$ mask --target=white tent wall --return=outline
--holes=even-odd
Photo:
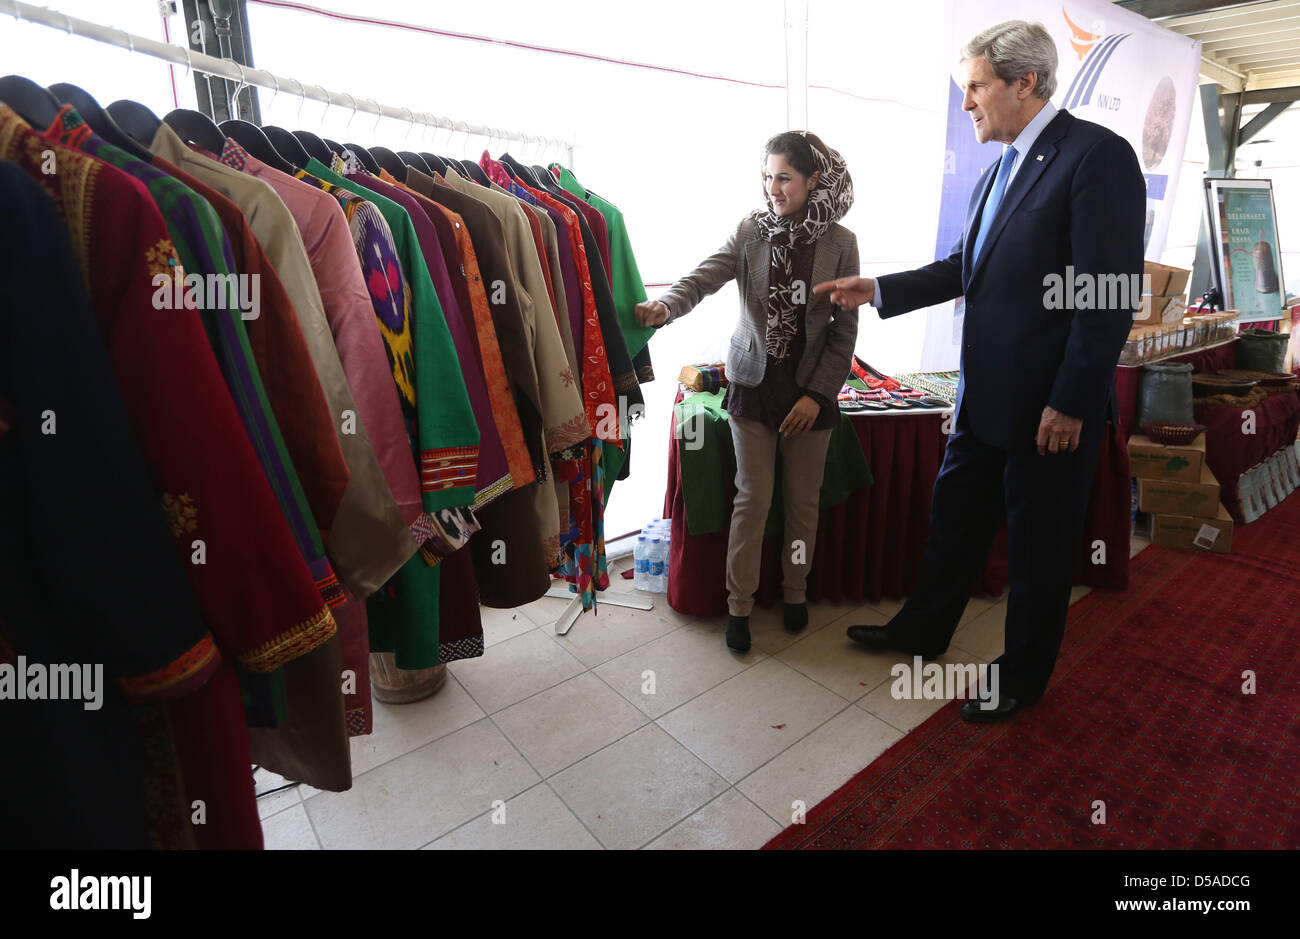
[[[533,0],[496,0],[489,4],[428,3],[423,0],[319,0],[311,5],[349,19],[318,15],[297,4],[250,0],[248,9],[255,64],[307,83],[456,120],[574,140],[573,168],[582,181],[622,208],[651,299],[719,246],[743,215],[760,206],[760,154],[765,139],[801,120],[845,156],[855,180],[856,204],[844,222],[857,234],[864,274],[887,273],[932,260],[944,161],[946,94],[955,50],[944,48],[943,0],[913,0],[907,4],[840,0],[665,0],[650,6],[580,0],[542,5]],[[729,286],[651,342],[657,380],[646,387],[647,417],[634,428],[632,479],[617,486],[606,519],[607,537],[631,531],[662,511],[671,403],[682,364],[719,359],[738,315],[735,291]],[[4,69],[44,84],[67,80],[84,87],[103,103],[130,96],[162,115],[175,106],[167,64],[3,16]],[[358,143],[477,156],[488,141],[413,127],[405,111],[382,118],[299,100],[288,83],[280,94],[256,89],[265,121]],[[1243,147],[1238,164],[1240,176],[1274,175],[1287,276],[1300,278],[1300,176],[1297,172],[1295,111],[1278,118],[1262,135],[1279,143]],[[862,310],[857,350],[866,360],[887,372],[914,369],[920,365],[925,323],[919,314],[884,323],[871,308]],[[1164,261],[1190,266],[1203,207],[1204,134],[1194,117]],[[53,6],[71,15],[161,39],[163,26],[154,0],[53,0]],[[365,17],[496,39],[483,42],[360,22]],[[178,66],[174,71],[179,106],[194,107],[193,80]],[[491,146],[537,162],[569,157],[496,142]],[[181,16],[171,17],[172,41],[183,44]]]

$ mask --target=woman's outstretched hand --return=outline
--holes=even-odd
[[[874,278],[858,277],[846,277],[816,284],[813,289],[814,294],[820,294],[830,291],[832,303],[846,310],[853,310],[865,304],[873,304],[875,299],[875,282]]]
[[[816,401],[808,395],[803,395],[798,400],[780,426],[779,431],[784,437],[791,437],[805,432],[810,429],[820,413],[820,408]]]
[[[664,303],[657,301],[645,301],[636,305],[634,312],[639,323],[644,326],[658,326],[664,324],[668,319],[669,311]]]

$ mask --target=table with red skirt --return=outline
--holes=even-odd
[[[1243,519],[1237,492],[1238,479],[1242,474],[1286,445],[1293,445],[1300,429],[1300,397],[1293,391],[1270,395],[1253,408],[1217,403],[1201,403],[1194,406],[1194,421],[1206,426],[1206,464],[1220,484],[1222,503],[1239,524]],[[1119,366],[1116,375],[1119,422],[1126,438],[1141,431],[1137,419],[1141,366]],[[1214,373],[1221,369],[1238,368],[1236,339],[1226,343],[1159,359],[1160,364],[1190,363],[1195,373]],[[1253,421],[1248,420],[1247,409],[1254,412]]]
[[[841,504],[822,510],[806,594],[810,602],[875,603],[885,597],[902,598],[915,589],[920,579],[934,483],[942,464],[946,440],[945,423],[952,411],[854,414],[849,417],[875,481],[855,491]],[[1129,460],[1120,428],[1112,425],[1102,441],[1074,582],[1091,586],[1127,587],[1131,524]],[[664,517],[672,520],[668,604],[682,615],[712,617],[726,614],[725,569],[729,531],[692,536],[687,529],[677,435],[672,427]],[[763,545],[760,582],[755,601],[766,609],[781,599],[780,539],[766,538]],[[974,593],[1000,596],[1007,581],[1005,525],[994,543],[986,566]],[[735,457],[729,439],[724,434],[719,444],[729,511],[734,495]]]

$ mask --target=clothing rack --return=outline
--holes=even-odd
[[[58,11],[15,0],[0,0],[0,12],[16,19],[50,27],[74,35],[115,46],[236,82],[242,86],[257,86],[334,106],[351,107],[353,113],[363,112],[381,117],[402,118],[413,124],[492,139],[566,150],[568,166],[573,167],[573,141],[466,123],[401,107],[385,106],[371,99],[360,99],[348,93],[335,93],[316,85],[306,85],[298,79],[279,76],[264,69],[246,67],[238,63],[67,15]],[[579,599],[564,587],[552,586],[544,596],[571,601],[555,624],[556,635],[565,635],[583,611]],[[653,609],[652,601],[620,591],[601,591],[598,602],[620,607],[648,610]]]
[[[411,126],[415,124],[492,139],[517,142],[567,151],[567,164],[572,168],[574,145],[572,141],[456,121],[404,107],[386,106],[371,99],[359,98],[348,93],[331,92],[318,85],[306,85],[298,79],[279,76],[263,69],[247,67],[233,61],[216,57],[70,16],[61,12],[17,0],[0,0],[0,12],[19,20],[44,25],[74,35],[115,46],[236,82],[243,86],[256,86],[294,95],[301,98],[364,113],[408,121]]]

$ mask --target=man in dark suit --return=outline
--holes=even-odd
[[[1006,144],[1002,158],[984,174],[970,200],[964,234],[948,256],[921,268],[878,278],[844,278],[815,286],[844,308],[871,302],[884,318],[965,296],[965,312],[956,418],[935,488],[922,583],[887,626],[851,626],[849,637],[871,649],[894,649],[928,658],[946,651],[1005,512],[1008,526],[1009,579],[1004,652],[998,659],[997,700],[966,700],[961,716],[974,721],[1002,720],[1042,696],[1059,651],[1099,444],[1104,430],[1117,360],[1139,302],[1144,248],[1145,184],[1132,146],[1112,131],[1052,107],[1057,57],[1054,43],[1042,25],[1011,20],[974,36],[963,50],[964,108],[971,116],[977,140]],[[1087,305],[1064,295],[1091,281]]]

